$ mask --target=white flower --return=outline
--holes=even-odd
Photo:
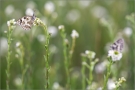
[[[116,86],[114,81],[110,79],[109,79],[107,84],[108,90],[113,90]]]
[[[34,11],[30,8],[27,8],[25,14],[29,16],[32,16]]]
[[[18,42],[16,43],[16,47],[18,47],[22,44],[19,42]]]
[[[78,3],[81,8],[85,8],[89,6],[91,2],[89,1],[91,0],[85,0],[87,1],[81,0],[79,0]]]
[[[78,38],[79,36],[78,32],[75,30],[73,30],[71,34],[71,37],[74,38]]]
[[[59,25],[58,28],[60,30],[64,29],[64,26],[63,25]]]
[[[126,29],[125,27],[123,31],[124,33],[124,34],[128,36],[128,37],[132,35],[132,29],[130,27],[126,27]]]
[[[14,6],[12,5],[8,5],[5,10],[6,15],[11,15],[14,11]]]
[[[55,8],[54,3],[50,1],[48,1],[44,6],[44,8],[49,14],[53,12],[54,12]]]
[[[95,67],[95,71],[98,75],[98,73],[103,73],[106,69],[107,62],[105,61],[103,62],[102,62],[96,65]]]
[[[49,26],[48,29],[49,33],[51,33],[51,37],[55,37],[57,34],[57,28],[54,26]]]
[[[54,82],[53,87],[52,88],[56,90],[57,88],[58,90],[60,86],[58,82]]]
[[[88,57],[92,59],[95,58],[96,53],[92,51],[86,50],[85,53]]]
[[[118,51],[114,50],[109,50],[108,53],[108,57],[112,57],[110,58],[114,61],[119,61],[122,57],[122,53]]]
[[[14,79],[14,84],[17,86],[21,86],[22,85],[22,81],[21,78],[17,77]]]
[[[42,43],[46,42],[45,41],[45,36],[43,34],[39,34],[37,37],[38,41]]]
[[[101,6],[96,6],[90,11],[93,15],[94,16],[98,18],[103,18],[104,16],[104,18],[108,16],[107,10],[103,7]]]
[[[71,10],[66,14],[65,22],[68,24],[72,24],[77,21],[80,17],[81,15],[80,16],[80,11],[79,11],[75,9]]]
[[[13,20],[7,21],[7,25],[9,26],[12,26],[16,24],[16,23],[15,19],[11,19]]]
[[[28,8],[32,8],[33,10],[36,6],[35,2],[34,2],[31,0],[28,2],[27,1],[26,7]]]
[[[7,39],[3,37],[1,37],[0,40],[0,58],[3,54],[4,56],[7,51],[8,49]]]

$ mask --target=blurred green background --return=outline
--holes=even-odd
[[[63,54],[62,39],[58,30],[58,25],[64,25],[66,30],[67,38],[71,44],[72,39],[70,35],[74,28],[79,34],[79,38],[77,38],[75,49],[72,60],[72,68],[74,72],[70,73],[78,77],[75,80],[75,84],[71,87],[74,89],[82,89],[81,82],[81,58],[80,54],[87,50],[91,50],[96,52],[96,58],[99,58],[99,63],[100,63],[106,60],[107,52],[106,46],[107,48],[108,43],[112,43],[115,39],[119,37],[123,37],[125,41],[125,48],[122,60],[116,63],[116,66],[113,68],[114,76],[117,79],[123,76],[128,80],[122,85],[122,90],[128,90],[134,89],[134,62],[135,58],[134,51],[135,49],[133,41],[133,35],[135,35],[132,28],[129,23],[126,19],[126,16],[129,15],[135,11],[135,0],[51,0],[1,0],[0,3],[0,40],[1,44],[0,55],[1,80],[1,89],[6,89],[6,74],[5,72],[7,64],[6,65],[7,47],[7,37],[5,31],[8,31],[7,21],[13,19],[17,20],[22,17],[26,15],[29,11],[31,9],[35,10],[35,15],[43,21],[48,27],[48,29],[52,34],[50,41],[50,45],[49,49],[51,53],[49,62],[51,67],[50,76],[50,83],[52,88],[57,82],[61,87],[65,87],[66,79],[64,64]],[[37,89],[43,89],[44,87],[45,76],[44,75],[44,67],[45,65],[43,56],[45,52],[44,46],[45,38],[42,27],[33,26],[31,30],[28,31],[24,30],[18,25],[13,32],[12,36],[12,40],[11,49],[12,50],[11,59],[12,62],[10,70],[11,75],[10,82],[10,89],[18,89],[19,87],[16,80],[21,76],[21,69],[18,56],[17,58],[17,52],[16,43],[21,42],[24,48],[24,64],[28,64],[31,66],[26,73],[25,78],[26,88]],[[95,68],[94,73],[94,82],[97,84],[97,88],[103,86],[103,77],[105,73],[96,73]],[[110,26],[112,30],[112,36],[110,36],[110,32],[106,26],[102,25],[101,19],[105,19]]]

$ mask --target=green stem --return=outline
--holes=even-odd
[[[7,62],[7,68],[6,73],[7,77],[6,84],[6,89],[9,90],[9,86],[10,72],[10,67],[11,63],[10,59],[11,53],[10,49],[12,48],[10,48],[11,44],[11,37],[13,30],[11,29],[11,25],[9,28],[8,34],[7,32],[8,42],[7,40],[8,44],[8,49]]]
[[[68,56],[67,50],[68,52],[68,47],[66,41],[65,43],[66,38],[66,34],[65,34],[64,30],[65,29],[61,30],[61,34],[63,41],[63,48],[64,60],[64,64],[67,78],[66,88],[70,89],[70,76],[69,71],[70,73],[69,69],[69,65],[68,58],[67,54]]]
[[[108,79],[111,73],[111,66],[113,63],[113,61],[111,60],[108,61],[110,62],[107,68],[107,75],[106,75],[104,83],[103,90],[106,90]]]
[[[46,79],[46,83],[45,88],[46,89],[48,90],[49,88],[49,82],[50,84],[49,77],[49,68],[50,70],[49,63],[49,43],[50,35],[48,31],[47,32],[47,28],[44,24],[40,25],[44,28],[45,32],[46,39],[45,48],[46,54],[44,56],[45,60],[46,72],[46,76],[45,74]]]
[[[85,65],[82,65],[82,72],[81,70],[82,74],[82,90],[85,90],[86,85],[85,78],[85,68],[86,70]],[[85,57],[82,57],[82,60],[83,62],[87,60],[86,59]]]
[[[93,79],[93,77],[92,70],[93,72],[92,68],[93,70],[92,62],[90,62],[89,73],[90,77],[89,75],[89,85],[90,87]]]
[[[71,64],[71,62],[72,56],[74,51],[76,38],[73,38],[72,40],[72,44],[69,56],[69,60],[70,60],[69,64]]]
[[[119,87],[117,85],[115,90],[119,90]]]

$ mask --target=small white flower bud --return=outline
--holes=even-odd
[[[79,36],[78,32],[75,30],[73,30],[71,34],[71,37],[74,38],[78,38]]]

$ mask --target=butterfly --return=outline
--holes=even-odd
[[[25,16],[16,21],[16,24],[20,25],[24,30],[30,30],[33,24],[36,17],[34,13],[33,16]]]
[[[121,38],[119,39],[111,45],[111,50],[115,50],[121,52],[122,52],[124,45],[124,40]]]

